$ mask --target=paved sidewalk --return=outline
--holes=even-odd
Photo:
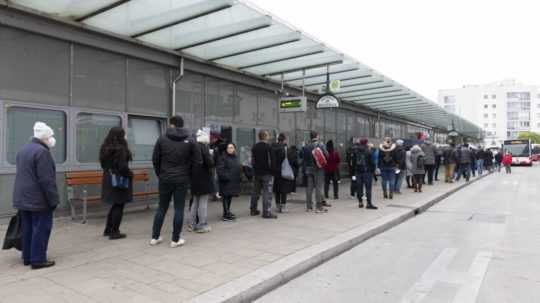
[[[220,222],[221,203],[210,203],[209,215],[212,232],[207,234],[182,233],[187,242],[184,247],[173,249],[168,247],[172,225],[170,209],[163,231],[164,243],[155,247],[149,247],[153,210],[125,214],[122,231],[128,234],[127,240],[111,241],[101,236],[105,218],[90,219],[88,224],[84,225],[61,219],[56,221],[48,255],[58,263],[54,268],[35,271],[23,266],[18,251],[3,251],[0,255],[0,302],[146,302],[184,302],[235,279],[246,275],[283,258],[385,217],[434,199],[463,185],[463,181],[453,184],[437,182],[435,186],[425,186],[423,194],[417,194],[404,187],[402,195],[396,195],[393,200],[383,200],[379,182],[375,187],[374,203],[381,208],[375,211],[358,208],[357,203],[349,197],[349,184],[345,182],[340,186],[342,200],[328,200],[334,205],[327,214],[305,213],[304,188],[299,188],[299,194],[291,196],[290,213],[280,215],[278,220],[264,220],[259,217],[250,217],[248,196],[234,199],[232,209],[238,216],[237,222]],[[4,234],[6,226],[0,226],[0,234]]]

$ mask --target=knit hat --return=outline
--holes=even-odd
[[[360,144],[362,145],[366,145],[368,143],[368,139],[367,138],[363,138],[360,140]]]
[[[201,129],[199,129],[196,134],[197,140],[197,142],[205,144],[209,144],[210,142],[210,135],[206,132]]]
[[[53,129],[46,124],[42,122],[36,122],[34,125],[33,129],[34,133],[34,137],[40,140],[45,140],[50,138],[54,136],[54,132]]]
[[[404,143],[404,141],[400,139],[399,138],[396,142],[396,143],[398,146],[402,146]]]

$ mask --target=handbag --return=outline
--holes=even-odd
[[[20,210],[16,215],[11,218],[5,236],[2,249],[6,250],[14,248],[20,251],[22,250],[22,230],[21,225]]]
[[[109,172],[111,179],[111,184],[113,188],[120,189],[128,189],[129,187],[129,181],[130,183],[129,177],[125,177],[117,174],[115,174],[111,171],[109,171]]]
[[[281,164],[281,176],[282,178],[290,181],[294,180],[294,173],[290,164],[287,157],[287,149],[285,146],[285,157]]]

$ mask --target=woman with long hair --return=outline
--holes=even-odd
[[[292,170],[293,168],[291,164],[295,161],[296,156],[291,157],[289,156],[293,156],[288,152],[287,143],[287,137],[284,133],[280,133],[278,137],[278,142],[273,144],[272,145],[272,149],[273,157],[275,160],[272,168],[274,176],[273,192],[275,196],[277,211],[280,213],[288,213],[287,204],[287,195],[293,191],[294,187],[294,180],[289,180],[283,177],[281,169],[283,161],[287,159]]]
[[[219,190],[222,197],[223,209],[223,221],[234,221],[236,217],[231,211],[232,198],[238,196],[241,190],[241,177],[242,169],[236,149],[236,145],[232,143],[227,144],[225,153],[223,154],[218,162],[217,171],[219,182]]]
[[[128,147],[125,130],[120,127],[115,127],[110,130],[101,147],[100,152],[100,162],[103,170],[102,191],[102,201],[111,205],[103,235],[108,236],[110,240],[122,239],[127,236],[120,232],[119,228],[121,223],[125,204],[132,201],[133,197],[132,177],[133,175],[129,167],[129,162],[132,161],[132,154]]]

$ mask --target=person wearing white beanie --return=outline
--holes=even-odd
[[[19,210],[22,233],[22,257],[24,265],[31,265],[32,270],[54,266],[56,262],[47,260],[47,249],[53,223],[53,213],[59,203],[59,196],[56,181],[56,172],[55,163],[50,151],[55,144],[54,131],[43,122],[36,122],[33,128],[34,136],[31,141],[19,150],[16,157],[16,164],[17,170],[15,180],[13,199],[13,207]]]
[[[55,146],[56,142],[53,129],[46,124],[42,122],[36,122],[33,127],[34,137],[38,139],[51,148]]]

